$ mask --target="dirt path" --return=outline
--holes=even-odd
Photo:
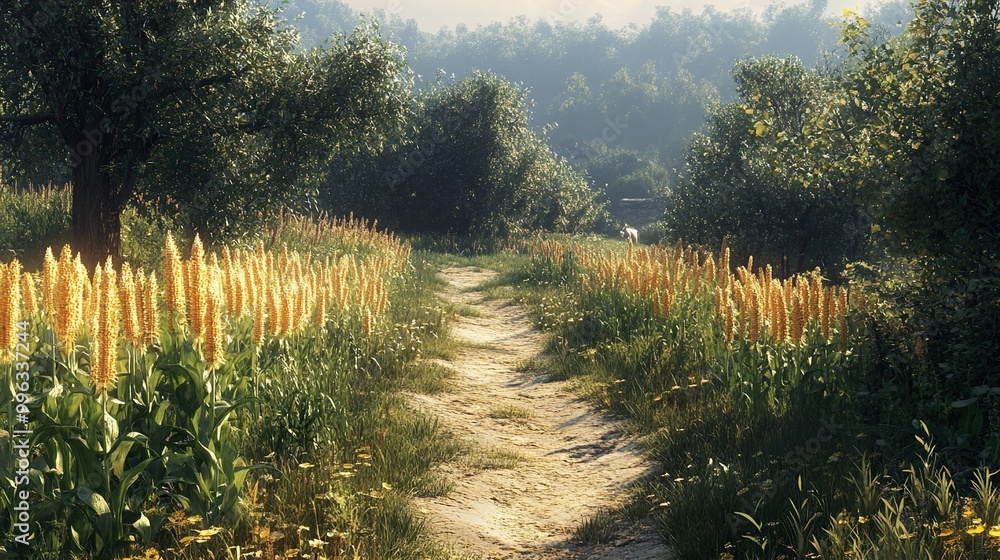
[[[443,542],[451,544],[461,558],[516,559],[597,559],[644,560],[669,557],[668,551],[651,529],[633,528],[615,536],[611,543],[586,547],[573,543],[572,531],[601,507],[611,507],[627,499],[630,484],[645,474],[649,467],[634,440],[621,433],[609,416],[596,412],[572,393],[567,382],[552,381],[546,372],[518,373],[518,367],[542,357],[543,335],[533,330],[524,309],[503,301],[482,301],[482,293],[472,290],[496,273],[468,268],[449,268],[441,272],[449,284],[442,294],[449,301],[471,306],[482,316],[457,318],[452,333],[459,343],[456,359],[444,363],[458,372],[451,390],[434,396],[412,395],[414,405],[440,417],[444,427],[478,448],[484,457],[523,457],[514,467],[482,469],[463,461],[443,465],[440,471],[454,482],[454,489],[444,497],[418,499],[417,505],[427,516],[435,535]]]

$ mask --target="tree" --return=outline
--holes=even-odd
[[[886,247],[893,258],[880,288],[893,316],[889,325],[901,333],[902,344],[921,347],[913,366],[894,379],[910,385],[915,399],[943,429],[974,438],[992,432],[995,448],[1000,438],[1000,409],[995,398],[980,389],[1000,385],[1000,254],[1000,164],[997,157],[1000,139],[1000,6],[993,0],[925,0],[916,5],[916,15],[900,38],[877,41],[867,20],[852,14],[843,26],[850,55],[844,72],[845,88],[854,95],[850,125],[882,172],[864,183],[860,193]]]
[[[412,129],[398,136],[387,151],[361,153],[336,159],[332,177],[337,178],[324,188],[324,200],[341,211],[363,208],[407,230],[487,237],[501,237],[528,230],[577,231],[591,226],[600,210],[583,175],[552,153],[542,137],[530,129],[524,89],[491,74],[479,73],[450,85],[440,84],[418,96],[413,110]]]
[[[858,159],[842,136],[831,132],[843,106],[841,90],[818,73],[808,70],[795,58],[767,57],[742,61],[733,71],[740,100],[712,112],[708,134],[698,135],[691,142],[681,178],[669,195],[667,225],[677,237],[717,247],[725,237],[742,260],[752,253],[758,263],[774,263],[784,275],[821,266],[826,273],[837,274],[847,261],[858,257],[864,240],[860,209],[853,199],[857,174],[864,170],[855,164]]]
[[[587,162],[587,172],[595,186],[602,186],[612,205],[617,205],[623,198],[645,198],[659,196],[667,190],[668,172],[652,157],[647,157],[636,150],[631,150],[620,148],[612,148],[596,154],[594,158]]]
[[[72,217],[75,245],[89,265],[120,252],[120,216],[126,205],[137,203],[187,215],[196,229],[209,238],[229,223],[260,219],[260,215],[311,194],[297,186],[315,187],[314,175],[338,146],[354,142],[379,141],[373,133],[400,114],[407,95],[400,58],[368,28],[338,41],[326,51],[297,52],[294,31],[277,23],[273,11],[241,1],[168,2],[157,0],[105,3],[11,0],[0,6],[0,28],[6,30],[0,50],[0,148],[10,154],[26,143],[43,145],[52,158],[72,167],[73,200]]]
[[[898,243],[915,252],[943,256],[968,255],[983,249],[995,261],[995,249],[1000,243],[1000,166],[995,155],[1000,144],[1000,68],[996,63],[1000,56],[1000,6],[995,2],[969,0],[956,3],[932,0],[918,4],[916,15],[902,38],[885,42],[871,40],[869,23],[855,15],[846,24],[846,39],[852,52],[846,85],[857,93],[856,119],[872,136],[872,150],[887,168],[886,181],[870,184],[869,199],[877,202],[877,218]]]

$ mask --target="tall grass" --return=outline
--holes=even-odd
[[[406,363],[417,357],[427,336],[441,334],[444,312],[432,306],[427,280],[433,271],[410,263],[410,246],[358,220],[307,220],[289,216],[271,236],[274,246],[206,252],[196,238],[186,259],[168,235],[160,274],[108,261],[90,275],[67,247],[57,257],[49,251],[39,274],[24,273],[16,261],[0,270],[0,316],[3,383],[3,434],[30,429],[31,474],[28,480],[15,483],[16,457],[0,454],[0,473],[5,481],[0,532],[13,535],[18,491],[30,493],[32,546],[24,548],[5,538],[5,553],[39,557],[66,556],[109,558],[150,547],[168,558],[225,557],[239,549],[265,558],[284,557],[294,551],[328,557],[426,557],[434,554],[407,502],[431,464],[456,452],[434,421],[410,411],[394,393]],[[28,424],[11,419],[16,361],[27,364],[31,372]],[[299,253],[289,245],[308,242],[312,253]],[[20,340],[6,333],[23,329]]]
[[[532,281],[522,292],[533,309],[539,326],[553,332],[550,348],[563,375],[579,378],[596,401],[626,416],[645,437],[651,455],[662,464],[662,476],[646,489],[655,524],[682,558],[840,558],[991,557],[997,550],[987,504],[1000,495],[987,483],[989,469],[969,470],[965,479],[942,467],[928,435],[919,431],[920,461],[915,461],[911,444],[899,449],[897,440],[884,440],[879,426],[865,426],[861,412],[869,401],[864,391],[871,364],[868,332],[857,311],[871,304],[860,294],[825,285],[819,272],[785,279],[774,278],[769,268],[730,265],[726,249],[715,254],[683,246],[609,249],[581,243],[548,241],[536,244],[524,274]],[[972,471],[982,480],[974,489],[966,480]],[[962,517],[962,500],[970,501],[972,516]]]

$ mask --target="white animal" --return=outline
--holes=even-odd
[[[638,244],[638,229],[627,226],[620,231],[622,238],[627,238],[630,244]]]

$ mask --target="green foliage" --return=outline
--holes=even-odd
[[[593,159],[586,161],[586,170],[595,186],[603,189],[605,195],[614,203],[623,198],[646,198],[660,195],[667,191],[668,173],[654,158],[644,158],[638,151],[618,148],[613,148],[599,154]]]
[[[874,173],[862,183],[861,197],[874,224],[876,247],[886,249],[892,258],[873,253],[871,272],[860,276],[878,296],[881,305],[870,310],[877,334],[877,358],[887,402],[893,392],[913,391],[919,397],[913,401],[936,435],[962,447],[996,446],[1000,436],[994,387],[1000,386],[1000,306],[1000,261],[997,256],[1000,167],[993,155],[998,139],[1000,75],[993,61],[1000,55],[1000,17],[993,2],[968,1],[954,3],[931,1],[916,5],[916,16],[899,39],[881,40],[862,17],[853,16],[844,23],[844,39],[850,53],[843,74],[844,89],[849,92],[852,110],[844,127],[853,130],[850,139],[868,153]]]
[[[1000,396],[995,365],[992,361],[997,356],[996,335],[990,307],[981,302],[1000,297],[996,280],[987,278],[950,278],[932,262],[902,259],[873,265],[858,263],[849,268],[848,277],[874,300],[864,308],[862,318],[869,325],[873,336],[866,358],[870,372],[866,389],[870,392],[873,406],[869,411],[870,421],[904,425],[915,416],[925,421],[935,435],[971,463],[987,458],[1000,441],[997,431]]]
[[[409,62],[419,80],[430,85],[441,68],[459,79],[469,76],[475,69],[486,69],[529,88],[536,108],[532,125],[559,124],[549,136],[556,151],[582,167],[605,147],[638,151],[667,169],[680,166],[688,136],[702,125],[708,107],[720,99],[732,100],[734,89],[729,73],[734,63],[746,55],[796,55],[810,65],[823,60],[824,51],[834,49],[839,35],[819,2],[773,4],[759,16],[749,11],[659,9],[645,21],[625,30],[605,19],[593,18],[584,22],[568,13],[578,8],[577,17],[591,8],[584,6],[542,6],[537,20],[521,17],[489,25],[458,25],[454,28],[425,29],[389,10],[379,16],[384,35],[407,48]],[[353,20],[344,14],[347,4],[334,0],[321,7],[313,0],[290,0],[288,14],[307,14],[294,24],[307,36],[325,38],[333,31],[353,28]],[[872,7],[872,19],[889,25],[889,32],[898,33],[897,21],[910,19],[908,3],[899,0]]]
[[[86,366],[94,360],[85,350],[59,351],[53,331],[33,320],[26,340],[33,398],[27,405],[32,422],[28,445],[39,451],[31,460],[27,486],[32,492],[30,528],[38,538],[30,548],[31,554],[84,553],[107,559],[128,547],[130,542],[151,544],[167,516],[177,507],[200,515],[208,526],[236,522],[241,514],[243,482],[250,471],[261,466],[247,466],[234,444],[230,416],[246,404],[245,382],[231,365],[218,372],[210,372],[192,345],[177,333],[164,339],[163,345],[144,352],[130,347],[119,358],[119,368],[129,372],[113,393],[94,394]],[[1,467],[5,481],[15,481],[14,463],[4,463]],[[12,375],[4,386],[5,402],[13,402]],[[4,531],[11,531],[9,508],[3,522]],[[235,357],[231,364],[239,364],[245,357]],[[12,372],[13,364],[6,364],[4,372]]]
[[[995,505],[1000,496],[993,482],[997,474],[986,467],[975,469],[972,486],[964,486],[960,495],[956,487],[957,476],[942,461],[925,428],[916,438],[919,446],[915,460],[906,461],[898,468],[890,465],[881,476],[874,476],[871,457],[863,456],[851,477],[853,488],[847,492],[847,500],[840,512],[827,511],[829,527],[820,534],[812,534],[808,540],[809,549],[823,559],[844,558],[938,558],[947,559],[970,558],[993,558],[995,553],[993,542],[1000,533],[1000,526],[995,525],[996,513]]]
[[[600,209],[584,178],[563,160],[554,156],[540,137],[529,129],[524,90],[494,75],[479,73],[449,86],[439,85],[419,97],[414,111],[412,131],[398,138],[388,150],[380,153],[368,152],[368,162],[360,164],[350,155],[338,160],[324,197],[335,212],[365,211],[387,223],[394,223],[408,231],[487,238],[501,238],[533,230],[578,231],[588,228],[597,218]]]
[[[860,257],[864,235],[861,209],[854,201],[854,189],[860,172],[853,163],[852,146],[837,136],[817,133],[837,120],[841,106],[836,87],[820,74],[806,69],[798,59],[766,57],[741,61],[733,72],[740,100],[719,108],[711,115],[708,133],[693,137],[682,173],[668,197],[667,225],[674,236],[708,246],[718,246],[726,238],[737,262],[752,254],[760,262],[773,264],[784,276],[818,267],[836,276],[848,261]]]
[[[852,52],[845,78],[856,97],[857,117],[872,137],[871,148],[887,170],[886,181],[869,185],[869,198],[877,203],[876,216],[897,244],[905,243],[907,251],[980,262],[987,266],[997,242],[996,215],[999,204],[996,186],[1000,168],[990,150],[998,141],[996,97],[1000,72],[992,62],[999,54],[997,23],[1000,18],[993,3],[973,0],[954,3],[935,1],[919,3],[916,17],[899,40],[880,42],[871,37],[866,21],[858,17],[845,22],[845,39]]]
[[[332,152],[345,145],[379,142],[379,134],[396,121],[405,105],[407,82],[398,53],[381,41],[371,26],[331,42],[327,50],[298,51],[294,31],[277,23],[273,11],[247,2],[161,4],[156,2],[79,5],[17,1],[4,4],[0,17],[5,33],[0,49],[0,148],[13,166],[32,164],[18,152],[25,145],[38,146],[50,160],[72,167],[74,240],[91,266],[108,253],[119,255],[120,213],[131,204],[150,206],[165,214],[183,213],[189,225],[209,241],[246,232],[285,204],[300,205],[315,194],[316,180]]]
[[[163,251],[168,233],[176,239],[187,239],[184,217],[179,215],[163,215],[141,210],[133,207],[125,210],[122,215],[122,245],[125,261],[129,262],[133,270],[141,267],[145,270],[162,272]]]

